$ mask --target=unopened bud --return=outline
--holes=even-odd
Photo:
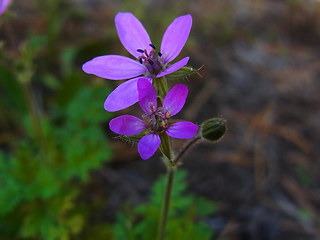
[[[222,138],[225,133],[227,129],[225,120],[220,118],[214,118],[207,120],[201,124],[201,132],[202,138],[203,138],[210,141],[216,141]]]

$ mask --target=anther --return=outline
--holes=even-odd
[[[161,57],[162,55],[162,53],[160,52],[158,52],[158,56]]]
[[[138,52],[143,53],[144,53],[144,50],[140,49],[137,49]]]
[[[149,64],[152,65],[153,65],[153,61],[149,59],[148,60]]]
[[[139,59],[140,64],[144,63],[143,62],[142,58],[139,58]]]
[[[156,47],[152,44],[149,44],[149,46],[153,48],[155,51]]]

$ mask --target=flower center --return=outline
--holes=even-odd
[[[161,72],[162,70],[161,57],[162,55],[160,51],[156,52],[156,47],[152,44],[150,44],[148,45],[152,47],[152,50],[148,53],[146,49],[137,49],[138,52],[142,54],[142,55],[138,57],[140,63],[146,66],[146,67],[151,75],[155,76]]]
[[[148,113],[143,114],[142,117],[144,119],[148,122],[149,128],[154,132],[155,132],[159,133],[163,131],[169,126],[168,123],[168,118],[172,117],[170,116],[172,115],[168,112],[164,112],[163,109],[163,107],[156,108],[151,102],[149,105],[150,108],[150,112]]]

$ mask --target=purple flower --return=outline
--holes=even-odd
[[[141,139],[138,144],[138,151],[142,159],[147,159],[151,157],[158,148],[161,142],[159,135],[160,134],[164,133],[171,137],[176,138],[185,139],[192,138],[197,132],[199,126],[187,121],[183,121],[171,123],[167,120],[171,117],[175,115],[181,110],[185,103],[188,91],[188,88],[183,84],[177,84],[170,90],[164,99],[163,106],[157,108],[157,99],[155,90],[150,82],[144,78],[140,78],[137,83],[139,98],[139,103],[144,113],[142,117],[144,120],[138,118],[130,115],[122,115],[111,120],[109,124],[111,130],[117,134],[126,135],[135,135],[143,131],[148,130],[148,133],[143,137]]]
[[[130,106],[137,102],[139,99],[137,88],[137,76],[144,75],[151,83],[153,78],[159,78],[176,71],[187,64],[189,57],[186,57],[179,61],[169,66],[167,65],[177,57],[185,44],[189,34],[192,24],[192,19],[191,15],[180,16],[173,21],[167,29],[163,36],[160,51],[158,51],[151,41],[148,34],[139,20],[132,13],[118,13],[115,18],[115,24],[120,40],[123,45],[136,59],[134,60],[127,57],[116,55],[106,55],[97,57],[85,63],[82,67],[84,72],[112,80],[117,80],[132,79],[120,85],[109,95],[104,104],[106,110],[112,112],[120,110]]]
[[[1,15],[6,11],[7,7],[10,2],[10,0],[0,0],[0,15]]]

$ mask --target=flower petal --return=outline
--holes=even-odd
[[[162,77],[178,70],[187,64],[189,60],[189,57],[186,57],[181,60],[173,64],[166,69],[164,71],[157,75],[158,78]]]
[[[161,47],[161,53],[163,54],[162,59],[164,59],[164,63],[167,63],[173,60],[180,53],[188,38],[192,24],[192,18],[190,14],[188,15],[181,16],[177,18],[170,24],[165,33],[162,40]]]
[[[149,133],[140,140],[138,144],[138,151],[142,159],[145,160],[151,157],[155,152],[158,148],[161,142],[160,138],[157,134],[153,133]]]
[[[195,136],[198,130],[198,126],[195,124],[191,122],[185,121],[181,122],[177,122],[170,125],[166,130],[167,135],[174,138],[187,139],[191,138]]]
[[[171,89],[165,97],[163,103],[163,105],[164,111],[170,113],[171,116],[175,115],[181,110],[185,103],[187,97],[188,91],[188,89],[186,85],[182,84],[177,84]]]
[[[137,86],[138,86],[139,98],[139,104],[143,111],[147,113],[151,113],[155,111],[157,107],[157,99],[155,90],[151,83],[147,79],[143,78],[139,78]],[[156,108],[155,109],[151,109],[152,106]]]
[[[132,59],[123,56],[115,55],[107,55],[103,56],[99,56],[85,63],[82,67],[83,71],[89,74],[93,74],[100,77],[115,80],[121,80],[130,78],[135,77],[144,73],[147,71],[143,65],[136,61]]]
[[[10,2],[10,0],[3,0],[1,1],[0,2],[0,15],[6,11],[7,7]]]
[[[147,49],[148,53],[152,48],[148,45],[152,42],[151,41],[148,34],[141,23],[133,14],[129,13],[118,13],[115,18],[115,23],[119,38],[124,47],[134,56],[136,57],[141,56],[141,53],[137,52],[137,49]]]
[[[114,91],[110,93],[105,102],[104,105],[105,110],[112,112],[118,111],[126,108],[138,102],[139,98],[138,90],[137,86],[137,82],[139,78],[134,78],[123,83],[117,87]],[[144,77],[146,78],[150,81],[152,81],[152,78],[148,77]]]
[[[130,115],[123,115],[113,119],[109,122],[109,126],[112,131],[118,134],[125,135],[134,135],[139,133],[143,131],[148,128],[148,126],[145,122],[138,118]]]

